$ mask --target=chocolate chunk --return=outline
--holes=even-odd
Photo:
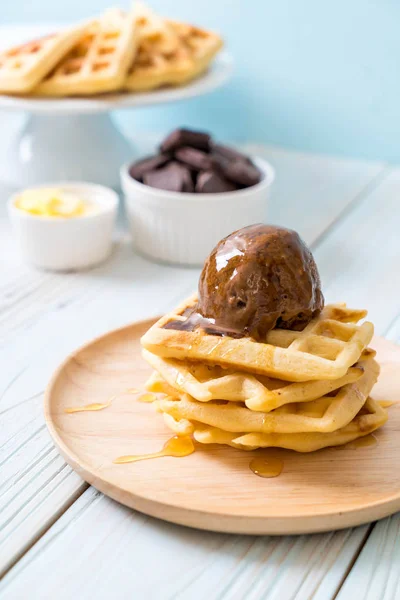
[[[234,191],[236,189],[235,185],[218,174],[211,171],[202,171],[198,176],[195,191],[199,193],[217,193]]]
[[[202,132],[192,131],[184,128],[175,130],[165,138],[160,147],[161,152],[170,152],[178,149],[184,146],[190,146],[202,150],[209,151],[211,138],[209,134]]]
[[[152,171],[162,166],[170,160],[170,155],[166,154],[160,154],[153,156],[147,157],[131,165],[129,169],[129,173],[131,177],[139,181],[143,181],[143,177],[146,172]]]
[[[186,146],[175,151],[174,155],[176,159],[188,166],[192,169],[196,171],[205,170],[212,170],[214,163],[212,157],[208,154],[200,150]]]
[[[192,173],[189,169],[185,168],[184,175],[184,183],[182,191],[188,193],[193,193],[195,190],[195,181],[193,180]]]
[[[145,184],[155,188],[176,192],[191,192],[195,189],[192,180],[190,170],[179,163],[175,161],[171,161],[165,166],[161,168],[145,173],[143,177],[143,181]]]
[[[212,153],[222,157],[230,161],[235,160],[242,160],[246,162],[251,162],[249,158],[245,155],[234,149],[223,145],[217,144],[212,145]]]
[[[260,182],[261,178],[261,174],[257,167],[251,163],[243,161],[242,159],[235,159],[237,160],[230,161],[224,160],[219,162],[219,168],[223,176],[229,180],[237,184],[248,187],[248,186],[252,186]]]

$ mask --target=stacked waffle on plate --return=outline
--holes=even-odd
[[[129,13],[114,9],[106,11],[102,16],[87,23],[5,51],[0,54],[0,92],[54,97],[83,96],[115,91],[145,91],[168,85],[181,85],[201,75],[208,67],[223,44],[221,38],[215,34],[190,25],[172,22],[157,15],[142,3],[137,2]]]
[[[387,412],[369,396],[379,374],[379,367],[374,358],[375,352],[367,347],[373,335],[373,325],[368,322],[358,324],[366,315],[366,311],[348,309],[345,304],[327,305],[302,331],[274,328],[267,334],[264,343],[248,337],[235,338],[208,333],[206,329],[185,325],[198,303],[197,296],[193,296],[171,313],[160,319],[142,338],[143,356],[155,370],[147,385],[148,390],[168,395],[154,402],[156,409],[163,414],[167,425],[179,435],[191,434],[198,442],[224,444],[247,450],[263,447],[280,447],[308,453],[329,446],[342,445],[373,432],[387,421]]]

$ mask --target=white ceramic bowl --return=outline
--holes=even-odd
[[[255,186],[231,192],[211,194],[178,193],[161,190],[145,185],[133,179],[129,174],[130,164],[125,164],[121,169],[121,183],[124,193],[129,222],[134,244],[140,253],[160,262],[193,266],[201,266],[213,247],[223,238],[239,228],[266,220],[268,197],[275,173],[273,167],[263,159],[255,158],[254,162],[263,173],[263,179]]]
[[[29,189],[52,188],[59,188],[73,193],[98,206],[99,210],[81,216],[70,218],[50,217],[33,215],[17,208],[15,202],[21,191],[10,197],[8,204],[9,216],[23,256],[27,262],[42,269],[58,271],[80,270],[99,264],[107,258],[112,248],[112,237],[118,206],[118,195],[111,189],[94,184],[75,182],[53,182],[30,187]]]

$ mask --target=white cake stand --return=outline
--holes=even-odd
[[[0,164],[0,180],[9,185],[21,187],[38,183],[61,180],[75,180],[95,182],[115,188],[119,187],[119,169],[122,164],[133,157],[134,148],[115,125],[110,114],[114,110],[155,105],[197,97],[212,91],[225,83],[230,77],[232,70],[232,60],[229,54],[221,53],[204,76],[183,87],[175,88],[168,88],[148,93],[129,93],[109,94],[91,98],[40,99],[0,95],[0,111],[23,111],[29,114],[27,122],[10,143]],[[50,29],[48,28],[36,31],[36,35],[42,35]],[[35,32],[30,29],[30,39],[35,38]]]

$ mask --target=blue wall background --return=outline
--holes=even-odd
[[[187,124],[208,129],[216,133],[220,138],[262,142],[310,151],[400,162],[400,3],[395,0],[301,0],[151,0],[150,4],[162,13],[218,30],[223,34],[237,63],[234,78],[226,87],[206,97],[169,106],[127,111],[117,116],[134,132],[140,130],[165,131],[178,124]],[[52,0],[1,0],[0,21],[4,23],[31,23],[45,21],[69,21],[90,16],[112,4],[114,0],[70,0],[63,2]],[[121,6],[128,6],[127,0],[120,0]]]

